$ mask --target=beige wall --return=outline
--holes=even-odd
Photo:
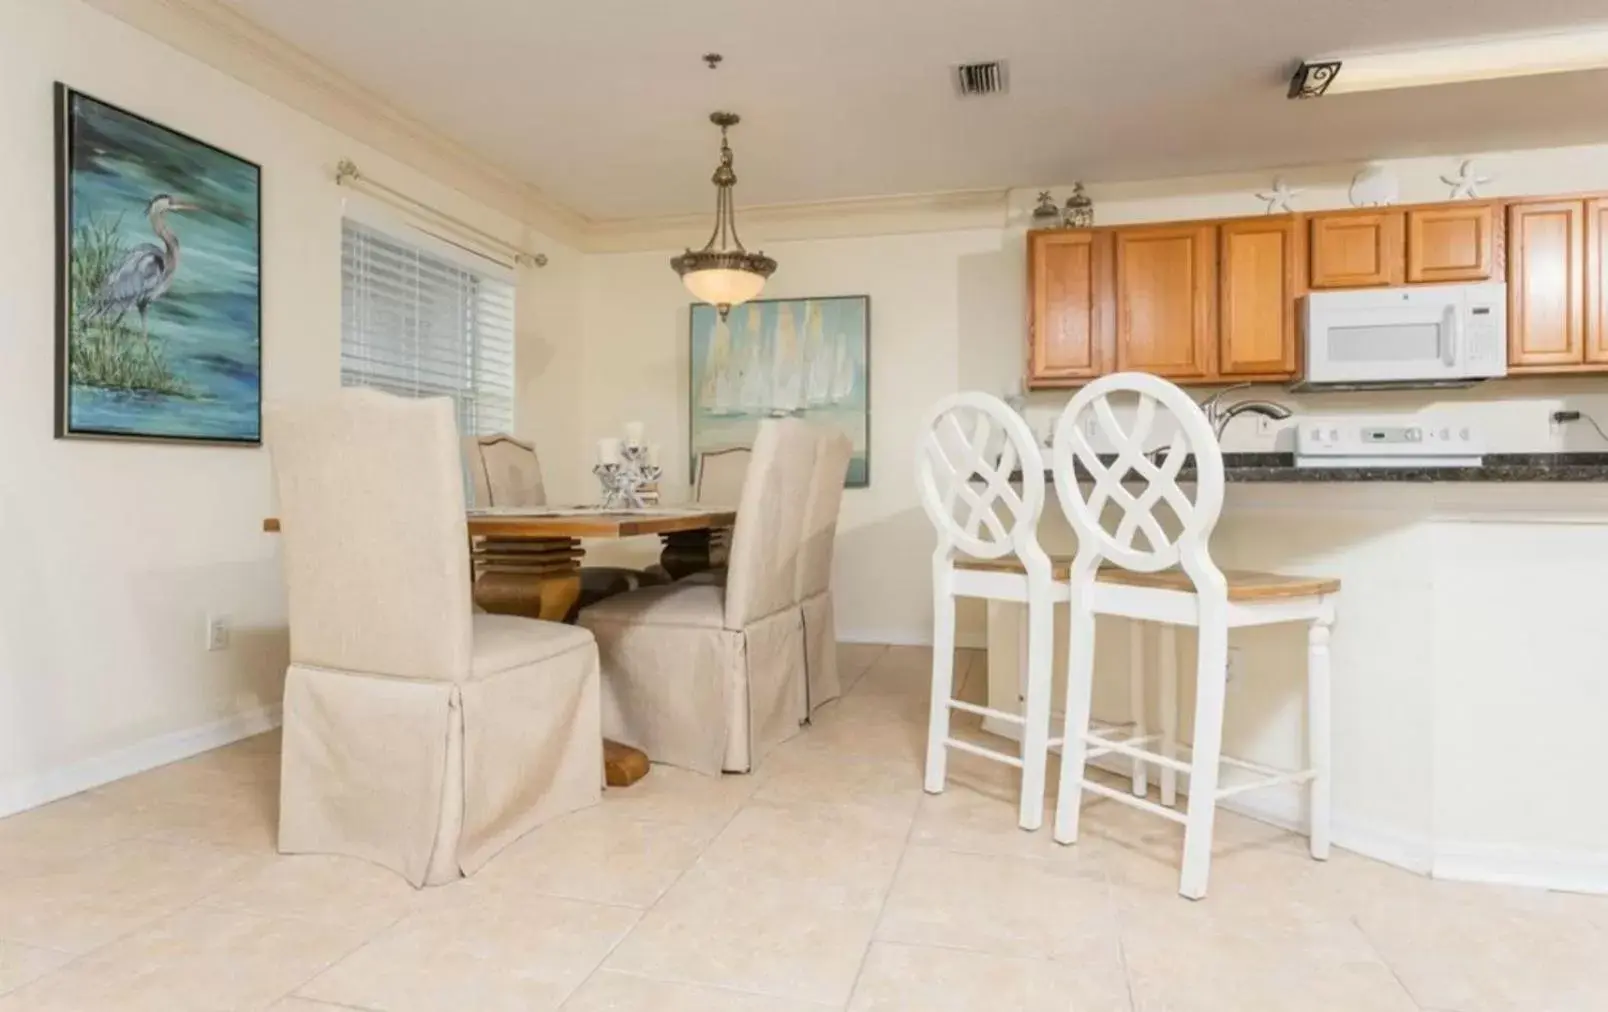
[[[59,80],[262,164],[264,216],[264,391],[269,403],[336,387],[339,383],[340,243],[343,192],[331,183],[334,162],[346,155],[366,170],[516,240],[519,226],[237,82],[74,0],[7,0],[0,9],[0,189],[6,198],[5,239],[0,245],[0,653],[0,815],[235,737],[274,720],[287,648],[275,539],[259,531],[271,504],[268,456],[260,449],[54,440],[52,436],[54,250],[52,84]],[[573,355],[580,263],[574,254],[531,236],[552,258],[551,267],[525,275],[520,287],[520,422],[558,460],[570,444],[545,411],[577,396],[574,384],[553,379]],[[201,649],[207,613],[226,613],[234,623],[233,647],[212,654]]]

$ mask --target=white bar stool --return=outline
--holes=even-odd
[[[1102,736],[1124,731],[1124,743],[1130,745],[1159,741],[1164,736],[1158,733],[1147,733],[1145,692],[1146,684],[1144,625],[1133,621],[1130,631],[1129,667],[1129,721],[1104,721],[1094,731]],[[1026,569],[1014,555],[996,559],[956,558],[954,565],[958,571],[977,571],[1015,574],[1020,579],[1025,579]],[[1030,626],[1028,608],[1021,610],[1017,631],[1017,683],[1024,688],[1028,683],[1029,640]],[[1052,578],[1058,589],[1067,583],[1073,558],[1069,555],[1051,555]],[[1142,760],[1132,759],[1132,792],[1142,798],[1148,791],[1147,767]],[[1048,741],[1051,748],[1061,745],[1061,737],[1050,737]],[[1055,604],[1066,604],[1069,595],[1057,595]],[[1052,729],[1057,716],[1052,709],[1049,715]],[[1163,773],[1163,789],[1168,790],[1166,777]],[[1170,628],[1163,626],[1164,636]]]
[[[917,482],[923,506],[939,537],[933,557],[934,628],[932,684],[924,790],[941,794],[946,780],[947,750],[953,748],[1022,769],[1018,825],[1032,831],[1042,825],[1047,759],[1055,603],[1067,601],[1067,583],[1053,579],[1051,560],[1036,540],[1045,497],[1045,469],[1042,455],[1026,422],[1004,402],[986,393],[962,392],[942,399],[929,411],[917,449]],[[1023,711],[1020,715],[954,699],[953,672],[956,598],[975,597],[1024,603],[1028,614]],[[950,736],[950,717],[954,709],[997,719],[1022,727],[1020,755],[1013,756]],[[959,568],[963,557],[1012,563],[1004,569]],[[1019,466],[1022,474],[1020,492],[1010,485],[1011,474]]]
[[[1223,454],[1207,419],[1182,389],[1149,374],[1121,373],[1098,379],[1078,392],[1056,423],[1053,451],[1055,490],[1080,544],[1068,576],[1071,614],[1067,690],[1055,839],[1066,844],[1077,842],[1081,792],[1086,790],[1185,824],[1185,840],[1179,892],[1194,900],[1206,895],[1217,801],[1249,790],[1289,783],[1307,783],[1310,797],[1310,853],[1321,861],[1329,856],[1330,768],[1329,638],[1339,581],[1222,571],[1211,560],[1207,544],[1224,502]],[[1300,771],[1285,771],[1221,756],[1229,629],[1289,622],[1308,622],[1308,766]],[[1161,752],[1146,751],[1136,740],[1119,740],[1090,732],[1090,715],[1096,614],[1162,623]],[[1176,738],[1176,666],[1172,626],[1197,626],[1199,640],[1193,744],[1187,760],[1179,760]],[[1086,778],[1086,760],[1114,753],[1162,768],[1162,805]],[[1159,408],[1176,426],[1159,464],[1146,457],[1145,444],[1155,427]],[[1105,466],[1088,441],[1090,418],[1117,450],[1115,463]],[[1126,393],[1138,395],[1132,422],[1125,430],[1112,409],[1111,396]],[[1219,787],[1219,763],[1247,770],[1257,778]],[[1178,771],[1190,774],[1186,815],[1173,810]],[[1191,453],[1196,465],[1194,497],[1188,497],[1176,478]],[[1171,536],[1156,511],[1163,502],[1177,522],[1178,534]],[[1078,481],[1078,464],[1094,481],[1086,498]],[[1137,496],[1123,486],[1124,480],[1147,483]],[[1121,516],[1111,528],[1104,522],[1108,506]]]

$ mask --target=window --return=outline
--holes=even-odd
[[[513,348],[514,288],[510,282],[471,270],[446,256],[393,237],[349,219],[343,223],[342,278],[342,384],[348,386],[368,386],[407,397],[448,396],[456,403],[460,431],[467,435],[511,431],[513,422]]]

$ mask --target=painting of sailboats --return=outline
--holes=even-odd
[[[800,417],[813,424],[836,428],[848,435],[854,448],[845,487],[866,487],[869,483],[869,296],[760,300],[734,307],[723,321],[712,305],[694,304],[691,310],[691,461],[693,469],[701,452],[751,444],[759,423],[765,418]]]

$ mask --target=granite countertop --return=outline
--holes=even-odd
[[[1375,466],[1328,468],[1296,467],[1293,453],[1265,452],[1232,452],[1224,454],[1225,476],[1228,482],[1257,483],[1389,482],[1573,482],[1577,483],[1608,482],[1608,453],[1596,452],[1516,454],[1486,454],[1479,467],[1383,467]],[[1193,460],[1186,462],[1179,478],[1185,481],[1193,479]],[[1102,460],[1113,461],[1116,455],[1102,455]]]

